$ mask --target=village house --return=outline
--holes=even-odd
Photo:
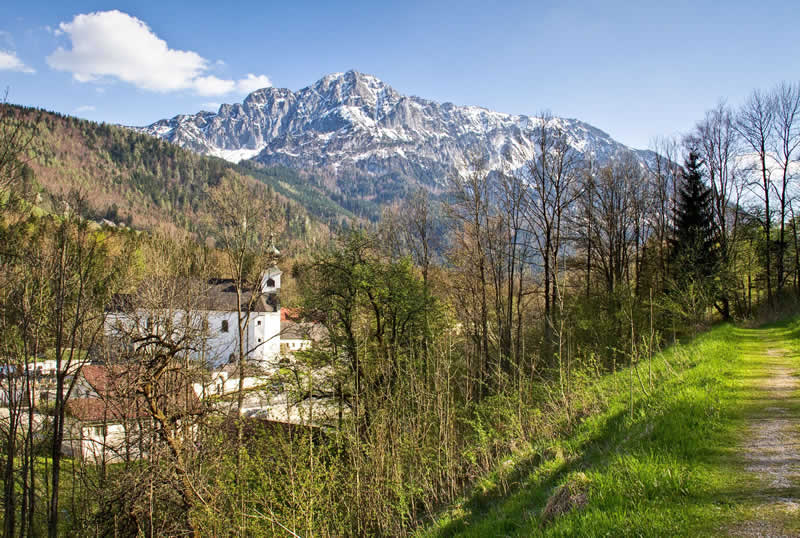
[[[66,455],[95,463],[109,463],[135,460],[148,455],[157,441],[150,407],[140,391],[140,372],[125,366],[84,365],[77,375],[71,396],[67,403],[68,421],[62,450]],[[201,403],[194,391],[176,375],[172,379],[164,378],[160,380],[156,405],[175,423],[183,421],[188,425],[191,421],[186,419],[201,412]]]
[[[315,343],[319,343],[324,340],[327,334],[325,328],[322,324],[310,321],[302,321],[299,309],[282,308],[280,314],[280,350],[283,355],[289,355],[299,351],[303,351],[309,349]]]
[[[55,359],[36,359],[29,362],[23,367],[18,368],[13,365],[0,365],[0,406],[9,406],[10,394],[13,398],[26,403],[31,400],[34,405],[47,404],[55,399],[55,378],[57,371],[57,363]],[[73,360],[66,375],[70,375],[89,360],[84,357],[83,360]],[[26,377],[30,378],[30,384],[25,381]],[[27,395],[30,387],[31,395]]]

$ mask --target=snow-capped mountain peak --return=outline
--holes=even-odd
[[[448,176],[459,172],[469,153],[477,151],[487,156],[491,166],[499,166],[503,155],[509,152],[517,159],[510,165],[516,168],[535,155],[535,145],[531,138],[539,121],[536,117],[500,113],[476,106],[460,106],[403,95],[376,77],[351,70],[346,72],[329,74],[311,85],[294,92],[284,88],[264,88],[252,92],[241,103],[223,104],[216,113],[204,112],[161,120],[141,130],[202,154],[218,156],[236,162],[242,159],[252,159],[266,165],[281,165],[324,172],[341,180],[346,177],[390,177],[440,185]],[[601,161],[628,149],[601,130],[575,119],[555,118],[554,124],[566,131],[575,150]],[[635,151],[643,158],[650,152]]]

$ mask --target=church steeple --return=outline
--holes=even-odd
[[[263,274],[261,280],[261,289],[262,293],[271,293],[280,290],[280,277],[282,273],[276,264],[281,255],[280,250],[275,246],[274,234],[270,234],[269,242],[266,251],[267,263],[271,264],[269,268]]]
[[[278,248],[275,246],[274,235],[272,232],[270,235],[269,243],[267,249],[267,254],[276,260],[280,257],[281,254]]]

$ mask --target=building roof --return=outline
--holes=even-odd
[[[316,342],[323,340],[327,334],[327,330],[321,323],[313,321],[301,321],[301,310],[297,308],[281,308],[281,340],[310,340]]]
[[[143,418],[147,416],[146,408],[141,398],[136,398],[134,405],[130,405],[131,401],[126,405],[117,405],[105,399],[96,397],[90,397],[86,398],[71,398],[67,403],[67,413],[83,422],[119,422],[139,418]]]
[[[67,403],[67,411],[77,419],[87,422],[127,420],[149,416],[147,402],[139,390],[140,365],[128,367],[124,365],[116,365],[109,367],[102,365],[85,365],[78,375],[82,376],[98,396],[83,398],[70,398]],[[198,414],[203,406],[194,391],[182,375],[162,376],[159,382],[163,389],[159,391],[159,405],[172,415],[181,414]]]
[[[206,294],[199,302],[199,306],[205,310],[224,311],[237,311],[237,296],[235,283],[233,279],[209,279]],[[250,305],[250,301],[254,299],[254,303],[251,307],[251,311],[256,312],[278,312],[280,308],[277,293],[262,293],[254,298],[253,290],[242,290],[242,308],[245,309]]]
[[[108,390],[109,380],[109,371],[106,366],[98,365],[84,365],[81,370],[81,374],[84,378],[98,394],[103,394]]]
[[[280,313],[280,322],[289,321],[299,321],[301,317],[301,308],[281,308]]]
[[[137,293],[129,294],[115,294],[106,310],[113,312],[133,312],[137,305],[161,306],[155,303],[167,304],[174,301],[175,296],[169,297],[170,293],[176,290],[186,290],[188,294],[193,294],[197,297],[187,297],[195,310],[220,311],[232,312],[237,310],[237,297],[235,281],[231,279],[214,278],[206,281],[194,281],[186,280],[179,282],[174,281],[164,287],[164,297],[159,297],[160,293],[144,284]],[[241,293],[241,302],[243,310],[250,308],[250,312],[277,312],[281,309],[277,292],[259,293],[252,289],[243,289]]]

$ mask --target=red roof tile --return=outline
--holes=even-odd
[[[86,365],[81,369],[81,374],[97,393],[98,397],[70,398],[67,404],[67,410],[73,416],[83,421],[128,420],[148,416],[148,406],[143,396],[137,390],[135,369],[127,370],[120,365],[110,368],[103,365]],[[170,390],[163,390],[159,396],[159,403],[172,411],[193,414],[200,412],[202,404],[187,380],[177,377],[170,386]]]
[[[291,321],[298,321],[301,316],[301,309],[297,308],[281,308],[280,313],[280,322]]]

